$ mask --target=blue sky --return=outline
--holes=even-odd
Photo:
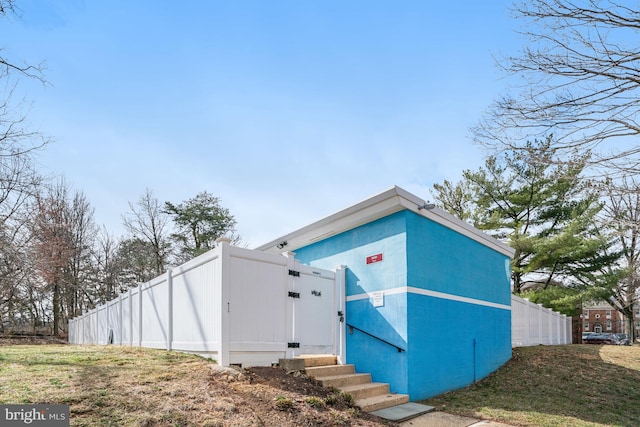
[[[0,20],[0,46],[11,61],[46,62],[47,88],[34,81],[21,80],[16,93],[30,102],[29,125],[53,139],[38,158],[44,172],[64,174],[68,182],[86,194],[95,209],[95,220],[116,235],[122,235],[121,217],[148,187],[160,201],[181,202],[205,190],[218,197],[237,219],[239,235],[253,248],[397,184],[427,200],[433,183],[459,179],[462,170],[480,167],[485,154],[471,142],[468,130],[506,86],[493,57],[517,52],[521,45],[506,1],[477,2],[381,1],[148,1],[17,0],[22,17]]]

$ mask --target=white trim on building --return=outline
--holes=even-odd
[[[281,253],[287,251],[294,251],[299,248],[352,229],[403,210],[409,210],[474,240],[496,251],[512,258],[515,252],[512,248],[439,208],[425,208],[426,201],[399,187],[395,186],[385,191],[338,212],[256,248],[256,250],[274,253]]]

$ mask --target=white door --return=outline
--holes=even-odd
[[[293,351],[295,355],[306,354],[336,354],[336,326],[338,319],[336,304],[336,291],[335,272],[317,269],[307,266],[298,265],[297,270],[300,275],[294,278],[293,317]]]

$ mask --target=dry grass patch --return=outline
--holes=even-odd
[[[208,412],[198,407],[197,403],[211,399],[207,384],[210,368],[205,360],[191,355],[134,348],[54,345],[56,346],[10,346],[0,347],[1,366],[0,403],[70,403],[74,425],[183,425],[186,415],[197,421],[208,416]],[[211,404],[212,411],[216,411],[216,406]]]

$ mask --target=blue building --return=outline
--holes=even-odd
[[[514,250],[399,187],[393,188],[308,226],[273,241],[256,249],[271,252],[293,251],[302,263],[325,269],[346,265],[346,361],[355,365],[357,370],[371,373],[374,381],[390,383],[392,392],[409,394],[412,401],[424,399],[471,384],[496,370],[511,358],[511,312],[510,259]]]

